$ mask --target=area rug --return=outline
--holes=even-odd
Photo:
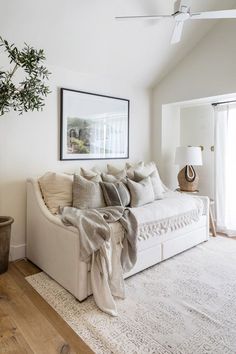
[[[111,353],[116,354],[144,354],[148,353],[163,354],[236,354],[236,240],[218,237],[209,241],[144,271],[126,280],[126,299],[117,301],[119,316],[115,318],[101,312],[96,306],[92,297],[81,303],[77,302],[74,297],[43,272],[25,278],[36,290],[58,313],[91,348],[97,354]]]

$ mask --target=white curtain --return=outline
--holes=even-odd
[[[230,104],[228,105],[218,105],[215,109],[215,199],[216,217],[217,231],[226,233],[229,236],[236,236],[236,104]]]

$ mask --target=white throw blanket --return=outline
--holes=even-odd
[[[128,208],[118,207],[110,207],[98,209],[90,209],[82,210],[69,207],[65,207],[62,211],[61,219],[65,224],[74,226],[79,230],[80,250],[80,259],[85,262],[91,262],[91,285],[95,301],[98,307],[103,311],[113,316],[117,316],[117,308],[113,296],[125,298],[123,272],[127,272],[135,265],[137,257],[137,222],[132,213]],[[112,235],[110,224],[119,221],[125,230],[125,235],[123,239],[116,240]]]

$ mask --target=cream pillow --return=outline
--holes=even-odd
[[[155,200],[159,199],[163,199],[163,196],[164,190],[158,173],[157,170],[155,170],[148,176],[150,177],[154,193],[155,199]],[[136,172],[135,170],[134,175],[134,181],[139,182],[144,179],[148,177],[145,173],[141,172]]]
[[[105,207],[105,203],[102,191],[102,189],[99,182],[101,181],[101,177],[98,175],[94,177],[93,177],[89,180],[81,176],[75,174],[74,176],[73,187],[73,207],[80,209],[89,209]]]
[[[144,175],[149,175],[154,171],[156,170],[157,172],[157,168],[155,162],[151,162],[144,164],[144,165],[142,169],[142,173],[146,174]]]
[[[144,163],[145,162],[141,161],[140,162],[135,164],[127,162],[126,163],[126,169],[135,168],[142,168],[144,167]]]
[[[124,169],[120,169],[110,164],[107,164],[107,173],[111,175],[116,175],[122,173],[124,173],[124,171],[126,175],[126,170],[124,167]]]
[[[110,174],[102,173],[101,175],[102,179],[104,182],[108,182],[113,183],[119,181],[125,181],[126,179],[126,172],[127,171],[123,170],[121,171],[116,174]]]
[[[144,162],[140,161],[142,162],[140,162],[136,164],[134,164],[126,163],[126,167],[127,173],[128,178],[133,179],[134,179],[134,171],[141,172],[144,166]]]
[[[87,169],[81,167],[81,175],[85,178],[89,180],[90,180],[95,177],[98,176],[100,176],[100,172]],[[100,177],[100,181],[102,180]]]
[[[155,162],[150,162],[146,164],[144,164],[142,168],[137,170],[136,168],[134,172],[137,172],[138,174],[142,174],[143,178],[150,176],[155,170],[156,172],[157,177],[158,181],[158,184],[159,182],[161,186],[160,189],[162,192],[163,194],[166,190],[166,189],[162,182],[156,165]],[[134,176],[132,179],[134,179],[135,180]],[[141,179],[140,177],[139,180]]]
[[[155,199],[154,193],[150,177],[148,177],[138,182],[136,182],[132,180],[128,179],[127,182],[131,197],[131,207],[138,207],[154,201]]]
[[[72,190],[73,176],[65,174],[52,172],[48,172],[38,179],[44,201],[51,213],[56,214],[59,212],[59,207],[72,206]]]

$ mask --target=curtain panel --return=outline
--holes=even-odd
[[[230,236],[236,236],[236,104],[231,104],[229,105],[220,105],[215,107],[215,197],[216,219],[217,231],[222,232]]]

